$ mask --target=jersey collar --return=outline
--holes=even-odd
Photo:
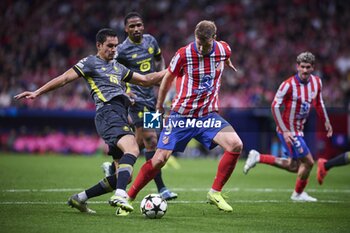
[[[203,55],[206,56],[210,56],[214,51],[216,46],[216,42],[214,39],[213,44],[213,45],[212,49],[209,54]],[[193,43],[194,48],[196,52],[196,53],[201,55],[198,51],[198,49],[197,49],[195,41]]]
[[[295,77],[298,81],[299,83],[304,84],[308,84],[310,80],[310,76],[309,79],[305,81],[301,80],[301,79],[298,74],[297,72],[295,75]]]
[[[140,44],[141,44],[143,40],[143,36],[140,42],[139,43],[135,42],[132,40],[131,39],[129,36],[127,37],[130,43],[139,45]]]

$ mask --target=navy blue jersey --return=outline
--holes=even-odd
[[[90,91],[92,97],[95,103],[97,109],[101,108],[105,103],[109,101],[113,98],[117,96],[122,96],[126,101],[129,105],[130,101],[129,98],[126,94],[126,87],[125,83],[131,79],[133,72],[121,64],[120,64],[114,60],[108,62],[95,55],[91,55],[85,58],[84,58],[77,63],[73,68],[77,73],[85,79],[88,84]]]
[[[117,47],[117,61],[127,67],[132,71],[142,74],[147,74],[155,71],[155,56],[159,55],[161,54],[161,50],[155,38],[148,34],[144,34],[141,43],[136,43],[132,42],[128,37]],[[135,102],[141,103],[147,106],[154,107],[156,100],[153,89],[153,87],[144,87],[132,84],[128,84],[128,87],[130,87],[130,91],[137,95]]]

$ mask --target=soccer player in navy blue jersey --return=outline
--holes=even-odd
[[[142,74],[148,74],[152,72],[163,70],[165,67],[165,63],[159,46],[156,39],[151,34],[144,34],[144,25],[142,17],[138,12],[130,12],[124,17],[125,31],[128,36],[117,48],[117,55],[116,60],[123,65],[133,71]],[[140,147],[145,147],[145,157],[147,161],[152,158],[155,152],[157,143],[157,134],[155,129],[143,129],[143,112],[154,112],[155,110],[156,99],[153,86],[148,87],[131,84],[127,84],[127,92],[133,100],[134,102],[129,109],[129,115],[136,130],[136,141]],[[163,199],[168,200],[177,198],[177,194],[167,189],[163,181],[161,171],[160,171],[154,179],[158,190]],[[115,166],[108,162],[104,162],[102,167],[107,177],[115,172]],[[108,155],[117,156],[118,158],[118,152],[110,148]]]
[[[106,28],[100,30],[96,35],[96,40],[97,54],[84,58],[71,68],[62,74],[51,80],[35,91],[26,91],[15,96],[14,99],[34,99],[43,94],[61,87],[73,81],[83,77],[87,83],[96,106],[95,124],[98,133],[110,147],[120,151],[118,159],[118,167],[116,173],[112,176],[106,178],[98,184],[89,189],[82,192],[71,197],[68,202],[69,205],[83,212],[94,213],[91,209],[87,208],[86,200],[92,197],[100,195],[115,189],[115,193],[110,200],[110,205],[119,207],[128,211],[133,211],[133,207],[129,203],[127,194],[125,190],[127,185],[131,178],[134,164],[139,154],[139,149],[134,134],[131,129],[127,120],[128,112],[128,108],[131,103],[129,96],[126,93],[126,82],[144,86],[149,86],[159,83],[165,74],[165,70],[160,72],[152,73],[146,75],[140,74],[131,70],[114,60],[118,43],[117,33],[111,29]]]

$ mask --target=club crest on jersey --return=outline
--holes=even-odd
[[[201,94],[205,92],[211,92],[213,88],[214,80],[211,76],[207,74],[200,78],[200,82],[198,87],[195,91],[196,94]]]
[[[303,102],[300,107],[299,113],[296,115],[296,119],[302,119],[307,118],[308,115],[310,111],[311,105],[311,104],[307,102]]]
[[[137,56],[138,56],[136,53],[131,56],[134,60]]]
[[[123,129],[123,131],[127,131],[126,132],[130,131],[130,128],[128,126],[124,126]]]

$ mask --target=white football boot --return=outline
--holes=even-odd
[[[255,166],[260,160],[260,154],[259,152],[255,150],[250,150],[252,151],[249,151],[248,157],[244,166],[243,170],[244,174],[247,174],[250,169],[254,167],[255,167]]]
[[[305,192],[300,193],[300,194],[295,191],[294,191],[291,196],[291,198],[293,201],[304,202],[317,202],[317,199],[313,197],[310,196]]]

